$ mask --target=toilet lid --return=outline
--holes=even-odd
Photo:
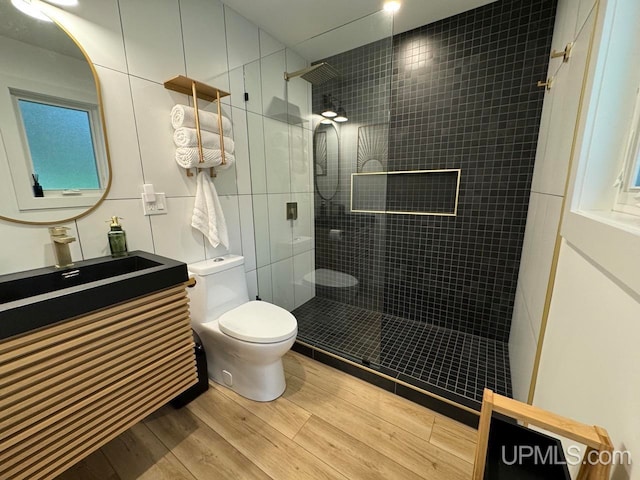
[[[288,339],[297,332],[297,321],[291,313],[282,308],[264,301],[249,301],[225,313],[219,317],[219,328],[225,334],[237,339],[254,343],[274,343]]]

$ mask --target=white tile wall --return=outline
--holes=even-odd
[[[238,189],[237,182],[238,170],[238,165],[235,161],[231,166],[227,166],[223,168],[219,167],[214,169],[215,175],[214,184],[218,195],[237,195]]]
[[[247,110],[255,113],[262,114],[263,112],[262,90],[261,63],[260,61],[255,61],[244,66],[244,75],[245,91],[249,96],[249,100],[245,102],[244,106]]]
[[[292,221],[286,219],[286,203],[292,201],[290,194],[267,194],[269,226],[271,253],[271,263],[275,262],[292,257],[293,248],[292,239],[293,241]]]
[[[257,269],[257,276],[258,294],[263,301],[273,302],[272,277],[272,265],[268,265]]]
[[[49,15],[59,21],[76,39],[82,45],[94,64],[127,73],[127,68],[118,0],[102,0],[97,2],[80,2],[69,12],[46,4],[41,7],[45,9]]]
[[[264,124],[262,116],[251,112],[247,112],[247,126],[249,141],[250,165],[252,191],[254,195],[259,194],[267,193],[267,176],[265,152]]]
[[[288,310],[292,310],[295,308],[294,287],[294,266],[293,258],[289,257],[281,261],[276,262],[271,265],[272,273],[272,281],[273,303]]]
[[[244,67],[237,67],[229,72],[229,84],[230,82],[229,90],[231,94],[231,105],[236,108],[246,109],[245,108],[244,94],[245,90]]]
[[[186,263],[193,263],[210,257],[205,257],[205,242],[203,234],[194,229],[190,225],[193,208],[193,197],[169,197],[167,201],[167,215],[150,216],[154,241],[155,253],[160,255],[180,260]]]
[[[271,264],[271,256],[269,215],[269,211],[267,195],[257,195],[253,194],[253,210],[255,233],[256,255],[256,262],[258,267],[263,267]]]
[[[542,109],[540,127],[538,138],[531,189],[536,192],[543,192],[543,178],[546,174],[547,166],[545,165],[546,161],[546,150],[549,136],[552,113],[554,110],[554,103],[557,98],[559,103],[562,99],[558,99],[557,89],[552,89],[545,92],[545,98]]]
[[[287,84],[287,100],[288,112],[291,118],[300,118],[303,123],[295,123],[310,129],[310,115],[311,111],[310,104],[310,83],[300,77],[294,77]],[[290,49],[286,49],[285,54],[287,72],[294,72],[304,68],[308,65],[308,62]]]
[[[522,254],[519,278],[519,290],[530,314],[531,324],[537,340],[542,318],[556,237],[561,212],[562,198],[550,195],[540,194],[534,192],[531,196]]]
[[[312,193],[296,193],[291,196],[291,201],[296,202],[298,210],[298,218],[292,222],[293,232],[293,240],[294,248],[293,253],[295,254],[310,250],[314,245],[313,206],[314,199]]]
[[[529,313],[519,288],[516,293],[513,322],[509,343],[509,351],[514,353],[510,357],[513,394],[515,399],[526,402],[529,394],[531,375],[533,369],[537,347],[537,341],[534,334]]]
[[[256,258],[254,219],[252,197],[249,195],[238,195],[241,232],[242,252],[245,258],[245,270],[248,271],[255,270],[257,265]]]
[[[0,273],[7,273],[38,268],[55,263],[54,251],[52,246],[47,228],[43,226],[36,226],[13,224],[0,222],[0,237],[6,239],[10,239],[10,245],[0,249]],[[81,257],[80,242],[75,242],[70,245],[73,260]],[[63,224],[73,229],[69,233],[73,235],[77,232],[73,223]]]
[[[559,63],[555,71],[549,74],[554,76],[554,83],[552,89],[546,92],[532,186],[533,191],[563,196],[573,141],[573,132],[576,122],[576,115],[579,105],[583,77],[588,55],[590,36],[594,20],[594,16],[576,22],[579,0],[568,0],[559,2],[556,28],[560,28],[554,34],[554,39],[561,36],[574,44],[569,63]],[[573,20],[563,19],[567,25],[562,26],[563,16],[572,15]],[[582,24],[588,20],[587,25]]]
[[[169,196],[195,196],[195,180],[190,180],[175,162],[175,146],[173,142],[173,131],[170,121],[169,112],[176,103],[187,104],[187,96],[167,90],[162,85],[132,76],[130,78],[134,109],[145,182],[154,184],[156,192],[164,192]]]
[[[311,283],[304,281],[304,276],[315,270],[315,251],[311,250],[297,255],[293,256],[294,274],[294,303],[296,308],[302,305],[315,296],[315,286]]]
[[[291,192],[313,192],[313,180],[311,168],[312,163],[310,153],[309,130],[297,125],[289,125],[289,147]]]
[[[562,201],[561,197],[550,196],[546,195],[545,209],[545,213],[544,217],[538,217],[544,222],[537,227],[541,230],[537,252],[537,261],[532,264],[535,273],[535,277],[532,289],[526,292],[525,296],[529,310],[532,314],[532,322],[537,340],[539,333],[548,284],[558,227],[561,213]]]
[[[107,236],[111,216],[121,217],[120,222],[127,236],[127,244],[130,251],[136,250],[153,251],[153,241],[148,217],[143,217],[142,201],[137,199],[107,199],[90,215],[77,220],[77,229],[82,248],[83,258],[90,258],[104,256],[110,254]]]
[[[263,114],[267,116],[281,120],[285,120],[287,113],[286,101],[287,95],[286,83],[284,79],[284,74],[286,70],[285,51],[282,50],[261,59],[262,100],[263,106]]]
[[[580,88],[576,88],[574,84],[568,81],[569,68],[559,68],[551,91],[546,94],[551,97],[552,103],[548,118],[548,126],[546,130],[546,143],[544,152],[541,156],[537,156],[538,163],[536,163],[534,171],[533,190],[554,195],[564,195],[564,191],[573,138],[572,132],[576,121],[576,108],[572,109],[578,102],[580,95]]]
[[[246,273],[247,279],[247,284],[249,299],[251,300],[255,300],[258,294],[257,270],[251,270]]]
[[[180,10],[186,69],[187,76],[206,83],[211,83],[214,78],[228,71],[227,60],[227,44],[225,32],[225,24],[223,4],[216,0],[180,0]]]
[[[267,190],[268,193],[287,193],[291,191],[289,152],[289,124],[269,118],[264,118],[264,144],[266,168]]]
[[[129,73],[133,75],[160,83],[179,74],[185,75],[185,58],[183,46],[179,4],[178,0],[124,0],[119,2],[120,7],[125,48]]]
[[[578,15],[576,26],[576,37],[578,35],[585,24],[589,15],[592,11],[596,4],[596,0],[579,0]]]
[[[552,41],[552,50],[562,51],[568,43],[573,41],[575,37],[578,12],[579,8],[580,0],[560,0],[557,5],[555,25],[554,26],[554,33]],[[556,72],[563,62],[563,58],[550,59],[549,72]]]
[[[247,118],[246,112],[233,106],[232,111],[233,124],[234,130],[233,135],[235,147],[235,169],[237,185],[237,194],[251,194],[251,176],[250,157]]]
[[[133,194],[137,192],[143,183],[142,165],[139,150],[137,130],[134,114],[129,78],[126,74],[98,66],[96,69],[100,80],[103,99],[106,129],[108,133],[110,160],[112,168],[112,183],[108,198],[131,198]]]
[[[284,70],[302,68],[307,63],[291,50],[285,54],[285,46],[217,0],[106,0],[84,3],[69,13],[50,7],[62,24],[79,39],[96,64],[105,102],[105,115],[113,171],[112,188],[105,202],[92,213],[68,225],[79,240],[71,245],[73,258],[79,260],[108,254],[107,221],[113,214],[122,217],[130,250],[139,249],[191,263],[228,252],[244,254],[249,293],[291,309],[314,293],[300,282],[301,275],[313,268],[312,178],[310,168],[311,130],[286,124],[287,114],[294,111],[307,116],[310,108],[309,84],[299,79],[293,84],[285,83]],[[214,181],[229,230],[230,246],[213,248],[200,232],[190,227],[197,177],[188,177],[175,161],[169,113],[174,103],[193,104],[191,97],[166,90],[161,83],[182,73],[232,93],[222,101],[223,114],[232,119],[236,162],[230,169],[218,170]],[[53,253],[47,229],[0,222],[0,235],[7,235],[21,247],[0,256],[0,274],[53,264]],[[167,196],[167,215],[144,216],[140,196],[142,183],[151,183]],[[298,202],[298,221],[285,220],[285,203],[292,199]],[[215,112],[216,104],[200,102],[200,108]],[[249,92],[249,100],[245,102],[243,92]],[[294,269],[299,277],[294,283]],[[294,246],[294,235],[300,240]]]
[[[229,69],[231,70],[244,65],[260,58],[259,35],[258,28],[246,19],[230,8],[225,5],[225,18]]]
[[[561,59],[551,60],[548,73],[555,78],[552,89],[546,92],[542,115],[540,132],[519,275],[510,342],[510,354],[514,395],[518,400],[526,400],[539,336],[559,221],[578,108],[587,55],[589,40],[593,25],[594,15],[588,16],[594,4],[594,0],[559,0],[552,48],[563,50],[566,44],[571,41],[575,43],[570,61],[564,64]]]
[[[276,52],[285,48],[283,44],[267,33],[260,28],[259,36],[260,34],[260,56],[264,57]]]

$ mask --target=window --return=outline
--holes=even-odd
[[[14,93],[20,115],[23,132],[28,148],[28,159],[32,164],[27,166],[36,177],[45,191],[65,193],[101,189],[100,164],[95,146],[95,140],[98,110],[96,105],[83,104],[78,102],[22,92]]]
[[[91,129],[90,112],[78,109],[19,99],[19,105],[34,172],[38,175],[39,181],[44,190],[89,189],[96,189],[100,187]]]
[[[619,189],[614,210],[632,214],[640,215],[640,90],[639,88],[636,97],[635,107],[630,128],[625,151],[625,163],[624,168],[620,173],[616,185]]]

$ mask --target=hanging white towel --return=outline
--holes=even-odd
[[[191,223],[192,227],[202,232],[214,248],[221,244],[228,249],[229,245],[228,231],[224,216],[214,184],[208,172],[200,171],[197,176],[196,182],[197,186],[194,208]]]
[[[200,163],[199,160],[199,149],[196,147],[181,147],[176,148],[175,157],[177,164],[184,168],[205,168],[216,167],[223,170],[230,167],[235,161],[234,155],[225,151],[225,165],[221,164],[222,158],[221,151],[218,149],[213,149],[203,148],[203,152],[204,162]]]
[[[174,142],[177,147],[198,147],[197,132],[196,128],[180,127],[175,130],[173,136]],[[211,132],[205,130],[201,130],[201,141],[204,148],[220,149],[220,134]],[[224,145],[225,153],[233,154],[235,150],[234,142],[229,136],[224,136]]]
[[[171,121],[172,125],[175,129],[183,127],[195,128],[195,109],[189,106],[176,104],[171,111]],[[215,133],[219,133],[218,122],[218,116],[216,113],[199,110],[200,129]],[[222,125],[224,135],[231,136],[232,128],[231,121],[222,115]]]

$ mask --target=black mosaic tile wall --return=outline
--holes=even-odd
[[[457,168],[462,169],[458,217],[427,217],[393,216],[387,219],[386,249],[394,258],[387,263],[387,279],[384,312],[400,317],[426,321],[432,324],[503,341],[508,341],[531,184],[544,91],[535,85],[538,79],[545,79],[553,30],[556,2],[552,0],[504,0],[394,37],[394,67],[392,80],[389,170]]]
[[[381,312],[384,287],[386,215],[350,214],[350,174],[358,171],[357,147],[359,139],[359,126],[374,125],[381,128],[376,138],[388,145],[388,125],[380,122],[386,122],[390,106],[391,73],[393,45],[390,37],[374,43],[328,58],[324,60],[341,72],[339,77],[323,84],[314,86],[312,102],[314,112],[321,112],[325,94],[330,94],[336,106],[341,105],[346,109],[349,120],[346,124],[336,125],[340,136],[339,187],[333,196],[333,189],[323,189],[323,199],[316,191],[315,202],[316,269],[325,268],[349,274],[358,280],[358,293],[354,295],[352,289],[336,289],[327,293],[328,297],[352,305]],[[384,199],[387,186],[383,183],[378,190],[370,192],[374,197]],[[328,166],[328,176],[335,175],[335,170]]]
[[[333,201],[316,205],[316,266],[337,269],[360,277],[363,294],[345,302],[400,317],[502,341],[508,341],[544,91],[535,84],[546,76],[556,5],[556,0],[503,0],[393,37],[392,50],[385,40],[328,59],[344,76],[313,89],[314,111],[320,111],[323,93],[331,93],[342,101],[351,122],[361,125],[380,124],[381,111],[390,110],[388,158],[383,167],[391,171],[456,168],[462,169],[457,217],[348,214],[348,184],[344,181]],[[360,244],[345,234],[347,249],[331,243],[323,228],[340,223],[367,229],[367,241]],[[355,150],[341,167],[356,171]],[[388,202],[399,196],[390,183],[384,193]]]

